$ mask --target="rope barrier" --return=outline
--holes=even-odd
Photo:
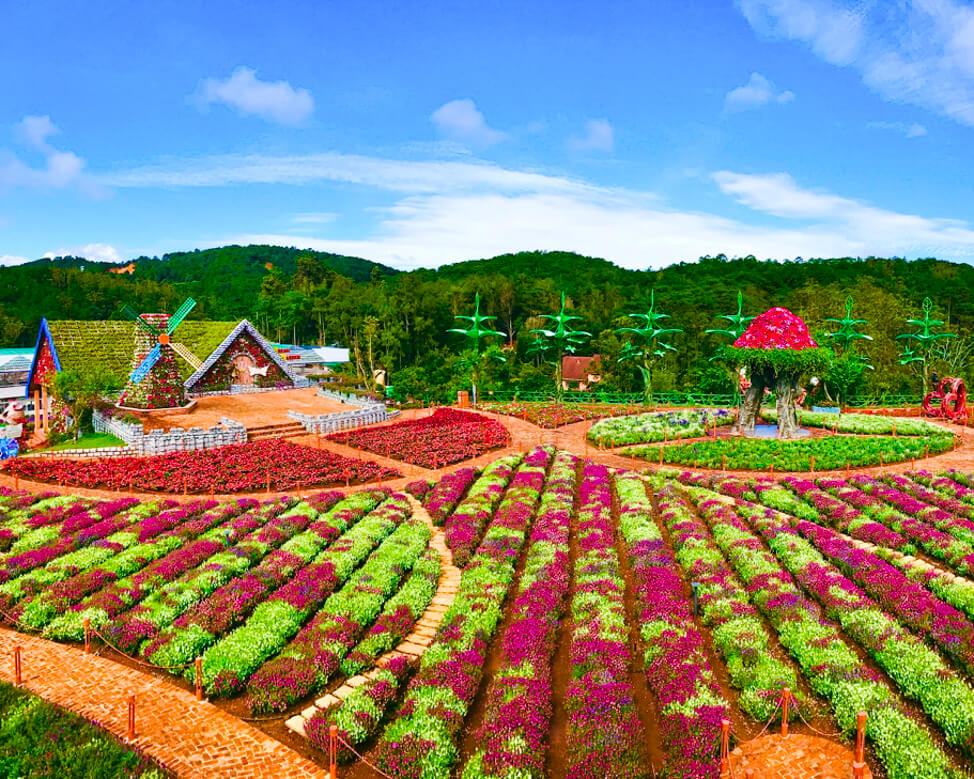
[[[353,746],[347,742],[340,736],[336,732],[334,737],[354,754],[356,758],[382,777],[385,779],[396,779],[388,774],[387,774],[367,760],[365,757],[355,750]]]
[[[814,727],[806,720],[801,711],[796,698],[792,697],[794,707],[803,723],[811,730],[815,733],[828,738],[837,738],[842,735],[842,731],[835,733],[829,733],[819,730]]]
[[[94,635],[101,639],[108,648],[123,656],[139,665],[162,670],[183,669],[195,665],[195,659],[191,662],[166,666],[157,664],[142,660],[123,651],[110,642],[97,628],[91,627],[90,630]]]
[[[18,618],[3,610],[0,610],[0,619],[4,620],[15,627],[20,628],[26,633],[35,634],[39,632],[37,628],[34,627],[21,622]]]

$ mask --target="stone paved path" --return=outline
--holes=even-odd
[[[732,776],[736,779],[807,779],[852,779],[853,752],[840,744],[819,737],[794,734],[783,737],[779,734],[771,734],[743,743],[733,750],[730,757]],[[866,779],[871,779],[872,775],[867,766]],[[749,770],[753,772],[750,776],[745,772]]]
[[[439,553],[441,562],[441,572],[437,590],[430,604],[413,629],[394,649],[377,659],[377,666],[383,666],[398,654],[420,658],[431,642],[444,615],[452,603],[460,583],[461,571],[452,563],[452,554],[446,545],[443,529],[434,525],[428,513],[416,499],[407,494],[414,515],[430,527],[433,532],[428,545]],[[305,736],[305,723],[320,710],[327,710],[339,704],[356,688],[375,676],[375,669],[364,674],[350,678],[331,693],[316,700],[314,704],[287,720],[286,724],[289,729],[301,736]]]
[[[182,777],[189,779],[234,779],[280,777],[311,779],[328,779],[328,772],[267,735],[207,702],[197,702],[194,695],[165,681],[96,655],[84,655],[82,650],[0,628],[0,680],[14,683],[14,646],[21,645],[23,650],[24,687],[47,700],[95,721],[118,737],[124,738],[127,731],[127,702],[130,695],[136,695],[136,737],[132,744]]]

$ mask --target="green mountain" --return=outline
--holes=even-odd
[[[471,313],[475,293],[480,295],[481,311],[495,317],[494,325],[517,350],[500,371],[498,382],[539,383],[550,368],[524,356],[539,315],[557,312],[564,291],[571,311],[582,318],[577,325],[595,336],[579,353],[602,353],[607,385],[625,389],[638,383],[631,368],[615,363],[624,343],[614,330],[630,323],[627,314],[645,312],[654,292],[657,311],[671,315],[668,323],[684,331],[672,340],[678,351],[662,365],[658,389],[727,386],[728,376],[709,360],[723,340],[704,331],[720,326],[719,315],[734,312],[739,289],[743,294],[745,313],[754,315],[774,306],[787,307],[805,319],[816,339],[827,343],[828,317],[842,317],[847,296],[855,299],[855,315],[870,322],[861,329],[875,340],[859,344],[877,370],[865,374],[859,389],[872,392],[916,392],[915,371],[898,363],[904,342],[895,337],[911,329],[906,320],[917,317],[926,296],[935,302],[935,316],[961,337],[947,341],[937,358],[940,375],[974,375],[974,267],[930,259],[836,258],[777,262],[717,256],[655,270],[627,270],[604,259],[563,252],[521,252],[404,273],[360,258],[270,246],[230,246],[133,260],[133,273],[110,273],[111,265],[71,257],[0,268],[0,346],[33,344],[39,319],[114,319],[122,302],[140,311],[172,311],[190,294],[199,302],[191,318],[225,320],[248,316],[272,339],[359,346],[360,359],[394,373],[409,369],[439,387],[463,369],[454,363],[461,344],[449,331],[456,315]]]

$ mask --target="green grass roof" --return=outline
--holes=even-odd
[[[109,372],[124,382],[130,373],[137,325],[128,321],[102,320],[63,320],[48,322],[57,353],[63,370],[76,369],[82,366],[96,366]],[[173,341],[184,344],[202,362],[218,347],[238,322],[184,321],[173,334]],[[180,374],[185,379],[194,372],[194,368],[179,357]]]

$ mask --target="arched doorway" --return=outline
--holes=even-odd
[[[254,360],[251,356],[245,354],[241,354],[233,357],[234,373],[233,383],[237,385],[254,385],[254,376],[252,369],[256,369],[256,364]]]

